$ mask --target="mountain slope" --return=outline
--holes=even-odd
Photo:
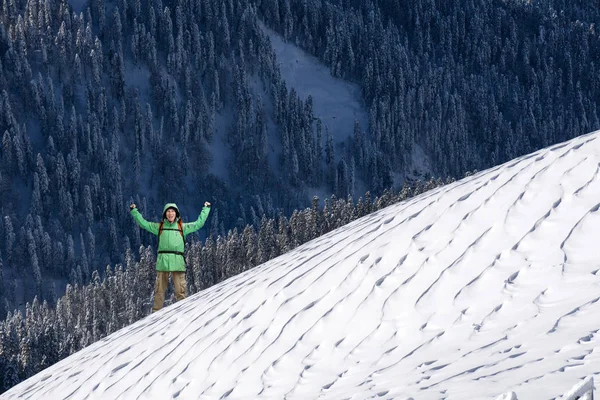
[[[285,398],[401,398],[436,399],[493,398],[512,390],[522,399],[555,397],[569,390],[584,377],[600,373],[597,320],[600,315],[600,255],[595,250],[600,204],[600,131],[547,148],[435,190],[367,216],[304,245],[291,252],[197,294],[125,328],[62,361],[6,392],[2,399],[27,398]]]

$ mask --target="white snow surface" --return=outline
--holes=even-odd
[[[600,289],[598,235],[600,228],[600,130],[533,153],[373,213],[301,246],[288,253],[155,313],[59,362],[6,392],[1,399],[168,399],[368,399],[494,399],[498,398],[549,399],[565,394],[585,378],[600,374]]]
[[[269,37],[279,63],[281,74],[290,91],[292,87],[304,102],[310,94],[313,99],[313,113],[315,118],[320,118],[323,124],[323,147],[325,143],[325,127],[328,127],[335,143],[340,143],[353,136],[355,119],[359,121],[360,129],[364,132],[368,131],[368,113],[362,97],[360,86],[356,84],[332,76],[328,67],[312,56],[291,42],[287,42],[279,35],[261,23],[260,26]]]

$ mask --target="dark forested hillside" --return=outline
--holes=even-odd
[[[597,78],[600,61],[600,41],[594,25],[600,21],[600,10],[594,2],[574,1],[445,1],[425,0],[407,1],[389,0],[367,1],[265,0],[260,2],[260,16],[273,28],[325,62],[336,76],[360,82],[371,116],[368,133],[355,139],[354,154],[358,171],[369,177],[378,190],[383,170],[403,168],[413,143],[421,144],[432,159],[436,173],[458,175],[469,169],[488,167],[545,146],[600,128],[599,119],[600,85]]]

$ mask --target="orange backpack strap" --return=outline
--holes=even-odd
[[[177,229],[180,233],[183,239],[185,240],[185,239],[183,231],[183,224],[181,219],[179,219],[178,222],[178,229]],[[160,238],[160,234],[161,236],[163,230],[164,220],[160,222],[159,227],[158,235]],[[176,229],[164,228],[167,230],[174,230]]]

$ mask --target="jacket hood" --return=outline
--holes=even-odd
[[[178,208],[176,204],[174,203],[168,203],[164,206],[163,211],[162,219],[166,219],[166,213],[167,209],[171,208],[175,209],[176,215],[176,219],[179,218],[180,218],[180,213]]]

